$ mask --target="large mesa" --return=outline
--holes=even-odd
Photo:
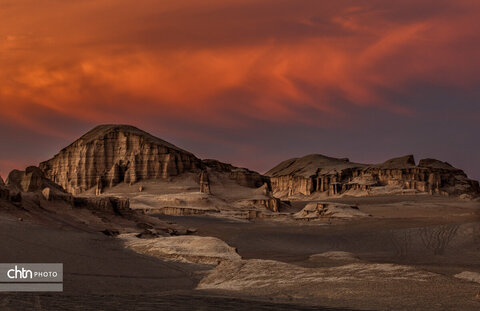
[[[334,196],[346,194],[355,195],[389,194],[408,193],[423,193],[447,195],[463,195],[476,196],[480,194],[479,182],[469,179],[462,170],[455,168],[448,163],[433,159],[422,159],[417,166],[412,155],[391,159],[381,164],[371,165],[350,162],[346,157],[339,159],[316,154],[290,159],[279,164],[265,174],[270,177],[273,191],[277,197],[309,196],[313,195]]]

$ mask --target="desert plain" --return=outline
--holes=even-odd
[[[413,157],[408,156],[373,165],[351,163],[348,159],[337,159],[316,155],[286,161],[264,175],[213,160],[200,160],[193,155],[133,127],[110,125],[96,128],[38,167],[12,172],[1,186],[0,215],[0,262],[47,262],[64,264],[64,291],[60,293],[0,293],[0,309],[7,310],[314,310],[480,310],[480,202],[478,198],[478,183],[447,163],[432,159],[422,160],[417,165]]]

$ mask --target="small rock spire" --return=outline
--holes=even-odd
[[[200,175],[200,192],[208,194],[211,194],[210,184],[209,177],[207,171],[202,171]]]

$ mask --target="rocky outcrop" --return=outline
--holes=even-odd
[[[46,176],[73,194],[79,193],[98,186],[101,190],[104,186],[111,187],[121,182],[128,183],[134,183],[139,180],[160,178],[166,179],[201,167],[201,161],[192,154],[136,128],[131,126],[121,125],[103,125],[95,128],[64,149],[52,159],[40,164],[40,168],[45,172]]]
[[[44,174],[38,167],[30,166],[24,170],[26,171],[14,170],[9,174],[4,186],[0,186],[0,198],[8,200],[15,203],[20,203],[22,200],[22,193],[29,193],[38,192],[46,201],[63,201],[73,206],[73,196],[44,176]]]
[[[316,193],[328,196],[337,196],[345,193],[362,192],[369,195],[371,190],[383,187],[389,187],[389,189],[400,189],[404,192],[420,192],[432,194],[451,195],[457,196],[464,194],[475,196],[480,194],[479,182],[469,179],[462,170],[455,168],[448,163],[433,159],[422,159],[417,166],[412,155],[392,159],[377,165],[369,165],[351,162],[347,159],[339,159],[318,155],[310,155],[302,158],[296,158],[284,161],[265,174],[271,178],[272,189],[277,197],[286,197],[300,195],[309,196]]]
[[[3,200],[10,200],[10,192],[8,188],[2,185],[0,185],[0,199]]]
[[[85,208],[91,210],[112,213],[120,215],[131,212],[129,199],[114,197],[74,197],[74,206],[78,208]]]
[[[10,196],[10,192],[8,188],[6,187],[4,182],[1,176],[0,177],[0,199],[3,200],[9,200]]]
[[[74,197],[70,194],[63,191],[58,191],[58,190],[54,188],[47,187],[42,190],[42,195],[45,200],[50,201],[62,201],[68,203],[68,204],[73,206],[74,204]]]
[[[215,213],[219,213],[219,210],[213,207],[190,207],[184,206],[186,207],[178,206],[168,206],[159,209],[155,209],[151,212],[155,213],[172,216],[181,216],[202,215]]]
[[[22,192],[32,192],[41,191],[45,188],[50,188],[56,191],[64,192],[64,190],[60,187],[47,178],[45,176],[43,172],[39,168],[34,166],[30,166],[25,169],[25,171],[13,170],[8,176],[6,181],[6,185],[12,190]]]
[[[282,204],[281,200],[277,198],[266,198],[264,199],[255,199],[247,200],[248,205],[253,208],[260,208],[269,210],[273,212],[279,212],[280,209]]]
[[[223,261],[237,261],[242,259],[235,249],[221,240],[213,237],[187,236],[161,237],[150,239],[141,239],[135,238],[131,235],[121,235],[120,238],[124,239],[126,246],[134,251],[151,256],[167,260],[194,263],[216,265]]]
[[[315,192],[334,192],[335,187],[330,185],[337,183],[339,177],[341,178],[349,172],[362,167],[364,165],[349,162],[349,159],[339,159],[328,157],[321,155],[311,155],[301,158],[296,158],[287,160],[281,163],[265,174],[270,177],[272,189],[277,196],[280,193],[287,197],[290,196],[300,194],[308,196]]]
[[[173,177],[186,173],[201,174],[208,171],[216,171],[227,176],[241,185],[248,187],[259,187],[269,179],[257,173],[213,160],[202,161],[192,154],[169,143],[132,126],[124,125],[103,125],[95,128],[61,151],[51,159],[40,164],[41,169],[47,177],[71,193],[78,194],[88,190],[94,188],[97,195],[103,193],[104,189],[122,183],[132,184],[142,180],[153,180],[158,179],[169,180]],[[208,192],[208,176],[204,175],[203,190]]]
[[[311,202],[306,205],[300,212],[294,214],[294,218],[298,220],[313,220],[323,218],[342,218],[363,217],[368,216],[368,214],[361,212],[357,206],[338,203],[326,202]]]
[[[231,179],[235,181],[240,185],[247,187],[254,188],[260,187],[266,183],[269,185],[270,182],[268,178],[256,172],[249,170],[245,168],[239,168],[216,160],[209,159],[201,161],[207,168],[216,172],[224,173]]]
[[[208,194],[211,194],[210,183],[208,174],[206,171],[202,171],[200,175],[200,182],[199,180],[200,186],[200,192]]]

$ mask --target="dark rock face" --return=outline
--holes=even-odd
[[[238,184],[243,186],[252,188],[256,188],[260,187],[266,183],[269,184],[269,179],[266,177],[256,172],[243,168],[234,167],[234,166],[214,160],[208,159],[201,162],[208,168],[214,171],[227,174],[231,180],[235,180]]]
[[[0,199],[3,200],[10,200],[10,192],[8,188],[2,185],[0,185]]]
[[[318,155],[310,155],[305,157],[292,159],[283,162],[265,174],[270,177],[273,191],[279,196],[286,197],[299,194],[308,196],[317,193],[323,193],[329,196],[339,195],[351,190],[368,192],[376,187],[391,186],[401,189],[429,193],[429,194],[458,195],[466,194],[476,196],[480,194],[480,190],[478,182],[468,178],[462,170],[454,168],[450,164],[434,159],[423,159],[417,166],[412,155],[392,159],[377,165],[369,165],[349,162],[348,159],[339,159]]]
[[[0,177],[0,200],[9,200],[10,196],[10,192],[8,188],[6,187],[4,182],[1,176]]]
[[[78,194],[95,187],[97,194],[102,194],[104,187],[112,187],[121,183],[127,183],[132,184],[141,180],[168,179],[188,172],[200,175],[202,171],[212,170],[227,174],[230,178],[247,187],[260,187],[266,179],[260,174],[244,169],[237,168],[231,165],[212,160],[202,161],[192,154],[169,143],[132,126],[124,125],[103,125],[95,128],[67,147],[62,150],[53,158],[40,164],[41,169],[47,177],[71,193]]]
[[[6,180],[6,185],[11,188],[17,188],[17,190],[19,190],[23,191],[22,182],[25,176],[25,171],[15,170],[14,170],[10,172]]]
[[[6,181],[6,185],[12,190],[23,192],[32,192],[41,191],[45,188],[51,188],[56,191],[63,192],[65,191],[50,180],[46,178],[43,172],[39,168],[34,166],[30,166],[25,169],[25,171],[13,170],[8,176]]]
[[[47,187],[42,190],[42,195],[45,200],[50,201],[63,201],[67,203],[72,206],[73,206],[74,203],[74,199],[72,195],[63,191],[60,191]]]
[[[257,199],[251,200],[252,205],[255,207],[259,206],[267,209],[273,212],[279,212],[281,205],[281,200],[280,200],[276,198],[271,198],[269,199]]]
[[[117,214],[120,215],[131,212],[130,203],[128,199],[114,197],[74,197],[74,207],[80,208],[84,208],[95,211],[99,211]]]

